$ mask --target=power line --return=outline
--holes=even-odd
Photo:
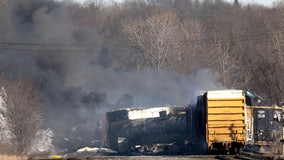
[[[36,43],[28,42],[30,43],[16,42],[0,42],[0,45],[15,46],[26,46],[43,47],[75,47],[100,47],[112,45],[121,45],[125,46],[126,43],[122,43],[117,42],[111,43],[56,43],[58,44],[52,43]],[[127,43],[128,44],[133,44],[131,45],[126,45],[129,46],[134,46],[134,43]]]
[[[4,45],[15,46],[13,45],[22,46],[40,46],[59,47],[57,46],[64,47],[92,47],[111,46],[121,46],[128,47],[136,46],[135,43],[131,42],[106,42],[86,43],[46,43],[26,42],[1,42],[0,40],[0,45]],[[267,34],[250,35],[252,36],[246,35],[248,36],[239,36],[241,35],[234,36],[233,34],[232,38],[236,40],[248,41],[251,40],[258,40],[266,38],[273,37],[279,35],[279,33],[265,33]],[[202,41],[206,42],[210,41],[214,41],[214,38],[203,38],[205,39],[188,40],[187,43],[188,41],[193,42],[197,42]],[[180,41],[172,40],[168,39],[168,44],[175,43],[184,43],[184,41]],[[194,32],[194,34],[202,35],[204,33],[202,32]],[[230,39],[230,37],[228,38],[223,38],[221,39],[225,41],[229,39]]]
[[[115,52],[119,52],[118,48],[134,48],[139,47],[133,42],[125,42],[93,43],[64,43],[36,43],[28,42],[30,43],[22,42],[0,42],[0,51],[19,51],[23,52],[44,53],[48,53],[52,54],[53,52],[58,53],[90,53],[95,52],[102,51],[106,49],[114,47],[116,48]],[[234,45],[245,43],[256,43],[260,41],[263,42],[272,42],[274,34],[270,34],[268,35],[262,35],[248,36],[240,37],[242,36],[235,37],[229,38],[231,37],[223,38],[219,39],[221,40],[216,40],[212,38],[210,39],[200,39],[192,40],[176,41],[170,40],[166,41],[163,45],[172,45],[176,46],[187,45],[200,45],[207,44],[205,45],[211,44],[215,46],[220,46],[225,45],[229,42],[234,42]],[[279,40],[283,42],[284,40]]]

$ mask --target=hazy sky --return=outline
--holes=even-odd
[[[279,0],[239,0],[240,3],[244,4],[251,3],[249,4],[253,3],[260,4],[267,6],[272,6],[273,2],[277,1]],[[73,0],[75,1],[80,2],[84,2],[87,0]],[[111,1],[115,1],[120,2],[124,0],[113,0]],[[230,2],[234,2],[234,0],[224,0]]]
[[[253,3],[260,4],[267,6],[272,6],[273,3],[277,1],[275,0],[239,0],[240,3],[244,4],[251,3],[249,4]],[[235,1],[233,0],[227,0],[225,1],[231,2]]]

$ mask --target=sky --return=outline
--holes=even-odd
[[[240,0],[238,1],[242,4],[249,4],[247,3],[252,4],[252,3],[256,4],[259,4],[267,6],[272,6],[274,2],[279,1],[277,0]],[[83,3],[87,0],[73,0],[81,3]],[[122,0],[111,0],[113,1],[120,2],[124,0]],[[224,0],[230,2],[234,2],[234,0]]]
[[[256,4],[261,4],[267,6],[272,6],[275,1],[276,3],[276,0],[239,0],[240,3],[245,4],[249,4],[247,3],[251,4],[253,3]],[[234,0],[225,0],[229,2],[234,2]]]

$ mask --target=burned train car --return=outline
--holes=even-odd
[[[248,106],[250,99],[243,90],[219,90],[217,91],[209,91],[199,95],[196,104],[187,106],[160,107],[148,108],[133,108],[123,109],[107,112],[106,116],[107,122],[107,135],[106,139],[108,147],[122,154],[136,153],[149,154],[196,154],[219,153],[235,153],[243,149],[245,145],[260,137],[253,134],[256,125],[255,112],[258,112],[252,107]],[[277,139],[276,135],[273,140]]]
[[[120,153],[133,153],[137,152],[146,154],[151,153],[161,154],[165,153],[180,154],[186,154],[190,151],[196,153],[207,149],[200,149],[205,146],[200,142],[204,141],[202,134],[205,132],[193,127],[193,123],[197,123],[197,119],[192,115],[193,108],[189,106],[180,106],[178,107],[169,107],[147,108],[126,109],[109,112],[107,113],[108,127],[108,144],[110,148],[116,150]]]

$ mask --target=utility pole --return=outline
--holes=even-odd
[[[282,106],[281,120],[282,126],[282,139],[280,139],[280,141],[282,144],[282,155],[284,155],[284,124],[283,117],[284,119],[283,115],[284,111],[284,106]]]

